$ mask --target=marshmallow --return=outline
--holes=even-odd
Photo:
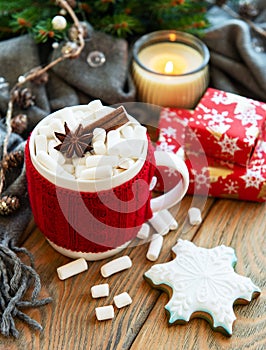
[[[47,152],[47,139],[46,135],[42,135],[44,134],[40,135],[36,135],[35,140],[35,151],[37,155],[40,151]]]
[[[119,143],[116,146],[117,151],[120,156],[123,157],[131,157],[135,155],[135,151],[136,143],[131,140],[121,139]]]
[[[67,179],[75,180],[73,179],[75,179],[75,176],[66,171],[65,171],[63,167],[58,167],[57,174],[58,175]]]
[[[75,169],[74,165],[70,164],[63,164],[62,166],[65,171],[70,174],[74,174],[75,170]]]
[[[80,177],[82,171],[87,169],[86,165],[78,165],[74,168],[75,170],[75,177],[78,178]]]
[[[132,266],[132,262],[129,256],[122,256],[107,263],[101,267],[101,273],[103,277],[107,277],[111,276],[111,275],[129,268]]]
[[[86,117],[89,117],[83,112],[85,111],[77,110],[75,112],[74,110],[74,115],[75,119],[79,121],[79,122]]]
[[[55,159],[54,159],[49,155],[45,152],[44,151],[40,151],[36,156],[37,161],[42,164],[45,168],[54,172],[58,171],[60,166],[56,161]]]
[[[86,163],[86,158],[84,157],[79,158],[81,157],[72,157],[72,162],[74,166],[79,166],[84,165],[85,167]]]
[[[102,155],[106,154],[107,150],[106,151],[106,146],[104,142],[105,141],[99,140],[98,140],[93,143],[94,154],[95,153],[97,155]]]
[[[147,140],[147,131],[146,127],[145,127],[141,125],[136,125],[134,129],[134,138],[140,140]]]
[[[100,100],[98,99],[91,101],[88,105],[89,109],[95,112],[96,111],[102,108],[103,108],[103,106]]]
[[[49,125],[50,128],[52,129],[53,133],[56,132],[63,133],[64,135],[65,131],[64,126],[61,120],[59,119],[53,119],[51,123]]]
[[[126,170],[124,169],[120,169],[114,168],[113,171],[113,175],[112,173],[113,176],[118,175]]]
[[[118,156],[104,155],[91,155],[86,158],[86,165],[88,168],[93,167],[101,166],[106,165],[110,165],[113,167],[117,166],[118,162]]]
[[[160,213],[161,218],[165,221],[170,229],[170,230],[174,230],[178,228],[178,224],[174,217],[172,215],[166,208],[164,211],[163,209]]]
[[[87,168],[81,171],[80,175],[80,179],[94,180],[99,179],[110,178],[112,175],[112,166],[110,165],[105,165],[103,166],[94,167],[90,168]]]
[[[106,130],[102,128],[95,128],[93,131],[93,136],[92,143],[99,141],[101,141],[105,142],[106,136]]]
[[[114,318],[114,309],[112,305],[108,305],[106,306],[98,307],[95,309],[97,320],[99,320],[100,321]]]
[[[158,259],[163,243],[163,236],[159,234],[153,234],[152,237],[152,239],[149,245],[148,252],[147,250],[146,258],[151,261],[154,261]]]
[[[74,115],[73,110],[72,112],[71,108],[64,108],[62,113],[60,115],[62,120],[67,123],[67,127],[68,126],[70,130],[75,130],[77,127],[78,126],[78,122]]]
[[[117,308],[121,308],[126,306],[132,303],[132,299],[131,298],[127,292],[124,292],[118,295],[114,296],[114,302]]]
[[[52,128],[51,129],[50,125],[43,125],[45,126],[40,126],[39,129],[39,135],[44,135],[48,138],[52,138],[54,136],[54,132]]]
[[[60,280],[64,280],[75,275],[80,273],[88,269],[87,261],[83,258],[81,258],[76,260],[57,268],[57,273]]]
[[[92,286],[91,289],[91,293],[93,298],[97,298],[110,296],[109,295],[109,284],[105,283],[107,284],[101,284]]]
[[[128,125],[125,126],[120,129],[120,131],[122,136],[127,139],[130,139],[134,137],[134,131],[132,126]]]
[[[152,217],[149,221],[150,225],[151,224],[158,234],[163,235],[167,234],[169,231],[169,226],[166,221],[165,221],[161,215],[161,212],[155,212]]]
[[[149,236],[150,231],[150,227],[147,223],[143,223],[140,229],[137,234],[137,238],[142,239],[147,239]]]
[[[119,148],[117,145],[119,144],[120,140],[120,134],[118,130],[110,130],[107,134],[107,153],[110,154],[115,155],[119,155]]]
[[[118,163],[118,166],[123,169],[127,170],[128,169],[133,165],[135,164],[135,162],[132,158],[128,158],[129,157],[125,158],[121,158]]]
[[[201,213],[200,209],[195,207],[191,207],[188,211],[188,215],[190,224],[193,225],[199,225],[202,221]]]
[[[65,158],[61,152],[53,148],[59,144],[54,140],[50,140],[48,144],[48,152],[49,154],[58,164],[63,165],[65,162]]]

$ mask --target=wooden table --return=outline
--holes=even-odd
[[[179,238],[190,240],[200,246],[208,248],[223,244],[233,247],[236,251],[238,261],[235,272],[250,277],[262,290],[261,296],[247,305],[234,306],[237,318],[233,327],[233,336],[229,338],[213,331],[205,320],[195,318],[186,325],[176,325],[169,327],[164,307],[168,300],[167,294],[153,288],[143,279],[143,275],[154,263],[146,259],[147,244],[127,248],[117,256],[130,255],[134,267],[104,279],[100,273],[101,265],[112,258],[97,262],[90,262],[88,271],[63,281],[58,279],[56,268],[72,260],[55,252],[47,242],[38,228],[34,228],[22,244],[34,255],[37,271],[40,275],[42,283],[41,297],[52,296],[52,303],[38,309],[30,309],[26,313],[43,324],[43,332],[34,332],[18,320],[17,325],[22,334],[18,340],[0,337],[0,350],[18,350],[80,350],[91,349],[96,350],[115,349],[148,350],[165,349],[169,350],[176,349],[244,349],[261,350],[266,348],[266,312],[265,288],[266,280],[266,256],[265,252],[266,216],[265,204],[223,199],[208,198],[202,211],[203,221],[200,226],[189,227],[186,223],[187,212],[191,205],[191,197],[187,196],[178,208],[174,208],[179,225],[178,229],[165,236],[163,248],[157,263],[171,260],[171,248]],[[132,304],[120,310],[115,308],[115,318],[107,321],[97,321],[94,307],[106,305],[113,302],[113,296],[125,291],[129,292],[133,300]],[[90,289],[92,285],[108,282],[110,286],[110,296],[102,299],[92,299]]]

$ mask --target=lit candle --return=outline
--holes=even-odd
[[[209,81],[208,70],[209,52],[205,44],[195,37],[189,34],[175,31],[159,31],[144,36],[137,41],[134,45],[133,52],[133,62],[132,69],[133,77],[137,90],[138,98],[140,101],[167,107],[194,108],[206,89]]]

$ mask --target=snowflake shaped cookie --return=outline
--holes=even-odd
[[[209,321],[213,329],[224,333],[227,335],[232,335],[232,327],[233,323],[236,318],[233,309],[233,304],[240,303],[247,303],[260,295],[260,289],[254,285],[251,279],[238,274],[233,270],[237,260],[233,249],[223,245],[210,249],[198,247],[191,242],[179,239],[177,244],[172,249],[176,256],[176,258],[169,262],[161,264],[155,264],[144,274],[144,278],[155,287],[171,293],[171,297],[165,308],[169,315],[169,323],[187,323],[191,318],[200,317]]]

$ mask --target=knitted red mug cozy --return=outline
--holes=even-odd
[[[39,129],[65,110],[60,110],[46,117],[36,126],[27,142],[25,153],[28,190],[33,215],[36,223],[54,249],[67,256],[74,258],[83,257],[88,260],[98,260],[114,255],[126,247],[136,236],[142,224],[152,217],[152,213],[172,206],[181,200],[187,191],[189,180],[186,165],[178,156],[154,150],[148,136],[141,156],[132,167],[122,174],[114,175],[112,179],[100,180],[70,180],[65,178],[60,174],[51,172],[36,160],[35,139]],[[151,193],[149,187],[157,165],[169,166],[181,174],[181,180],[175,187],[168,192],[158,197],[151,199]],[[84,106],[67,107],[73,111],[87,111],[89,106]],[[130,117],[134,122],[138,123],[134,118]]]

